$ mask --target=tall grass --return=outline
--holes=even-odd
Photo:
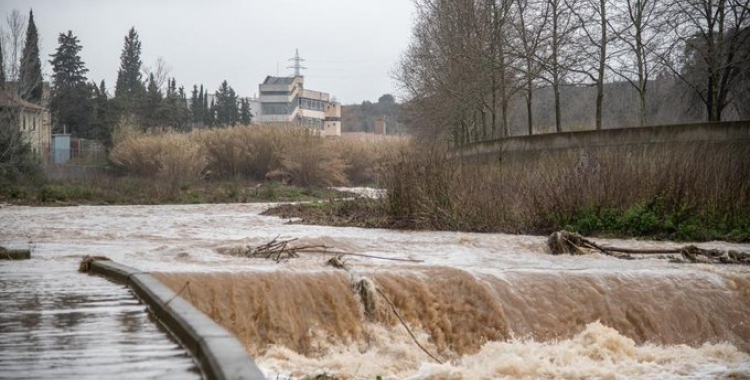
[[[168,132],[155,134],[138,132],[126,126],[120,127],[114,137],[114,146],[110,154],[110,162],[127,174],[162,181],[173,191],[180,187],[202,179],[227,180],[237,179],[263,181],[269,178],[283,177],[291,184],[306,187],[314,187],[373,184],[378,182],[377,174],[393,148],[403,144],[403,139],[390,139],[366,142],[341,139],[327,139],[310,130],[293,126],[257,126],[253,125],[209,130],[199,130],[186,134],[175,132]]]
[[[577,152],[556,153],[492,164],[462,163],[446,158],[445,152],[423,151],[403,152],[399,160],[384,176],[388,192],[387,205],[391,215],[415,227],[481,231],[499,231],[517,233],[547,233],[556,229],[567,228],[586,233],[663,236],[672,238],[705,240],[715,238],[750,240],[750,161],[750,146],[738,143],[730,146],[725,145],[697,144],[596,151],[586,165]]]
[[[162,134],[141,134],[125,128],[116,137],[116,142],[110,154],[110,159],[113,164],[137,176],[159,178],[166,186],[166,190],[173,193],[177,191],[181,185],[193,183],[200,178],[207,165],[206,157],[202,152],[201,147],[192,135],[174,133]]]

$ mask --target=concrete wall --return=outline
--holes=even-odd
[[[205,377],[209,379],[224,380],[266,380],[264,376],[240,342],[231,334],[185,300],[147,273],[108,260],[91,262],[90,272],[127,285],[148,306],[151,313],[197,360]]]
[[[489,141],[469,144],[462,149],[455,148],[450,154],[455,157],[462,156],[467,159],[485,161],[499,161],[528,158],[541,154],[576,151],[582,154],[605,150],[610,151],[657,147],[667,145],[672,146],[702,144],[723,144],[750,143],[750,121],[687,124],[646,127],[556,133],[525,136],[517,136]]]

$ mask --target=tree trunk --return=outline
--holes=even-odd
[[[606,9],[605,0],[600,0],[601,32],[600,52],[597,85],[596,114],[596,130],[602,130],[602,113],[604,92],[603,94],[604,86],[604,77],[606,65],[607,30]]]

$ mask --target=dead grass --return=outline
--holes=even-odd
[[[136,132],[135,128],[121,126],[115,134],[113,148],[110,154],[110,163],[130,175],[163,181],[171,191],[180,186],[191,184],[200,177],[221,180],[239,178],[260,181],[282,178],[297,186],[316,187],[373,184],[378,183],[378,175],[397,147],[404,144],[404,139],[384,139],[369,141],[341,139],[326,139],[310,130],[289,125],[275,126],[261,126],[254,125],[208,130],[200,130],[185,134],[176,132],[150,133]]]
[[[183,185],[190,185],[200,178],[204,171],[207,164],[205,155],[201,152],[201,147],[193,134],[166,133],[162,134],[143,134],[134,132],[127,127],[123,127],[122,131],[118,133],[110,155],[110,161],[116,166],[134,175],[149,178],[158,178],[164,185],[167,192],[174,193]]]
[[[557,229],[574,226],[593,232],[622,232],[627,235],[643,235],[664,234],[683,239],[712,239],[710,228],[721,234],[737,234],[744,236],[750,233],[750,149],[747,144],[723,145],[693,144],[677,146],[600,151],[595,153],[588,164],[584,164],[578,153],[554,153],[527,159],[509,160],[500,164],[461,163],[445,158],[444,152],[425,150],[404,151],[384,178],[388,192],[387,205],[391,215],[414,227],[441,229],[545,234]]]

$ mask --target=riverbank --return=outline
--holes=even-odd
[[[206,181],[183,185],[176,189],[166,189],[160,181],[127,176],[102,176],[84,180],[54,181],[45,181],[22,183],[0,183],[0,203],[35,206],[109,205],[138,205],[225,203],[286,202],[296,202],[331,199],[352,196],[347,192],[334,189],[315,187],[302,187],[273,182],[259,182],[247,180]]]
[[[705,241],[720,240],[739,243],[750,242],[750,220],[737,224],[720,223],[710,219],[710,215],[697,214],[691,217],[683,217],[681,222],[673,215],[664,215],[655,210],[653,205],[637,205],[621,211],[615,209],[603,210],[590,209],[556,220],[544,220],[524,226],[511,224],[459,223],[451,223],[448,216],[444,219],[425,216],[397,217],[388,210],[388,199],[357,198],[352,200],[333,200],[300,204],[282,204],[266,210],[263,215],[276,216],[301,224],[346,227],[379,228],[410,230],[458,231],[467,232],[500,233],[531,235],[546,235],[563,229],[591,236],[610,238],[636,238],[652,240],[691,241]]]

